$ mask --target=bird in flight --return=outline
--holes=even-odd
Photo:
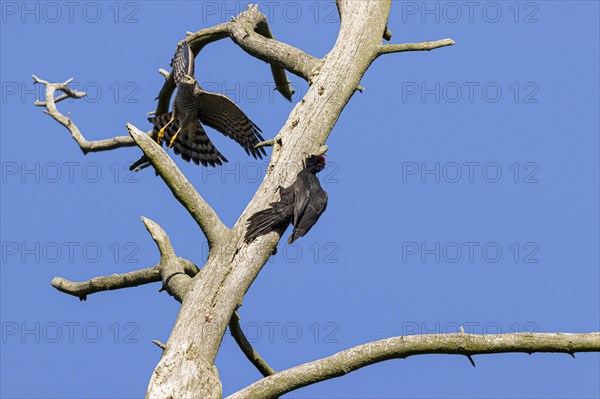
[[[256,213],[249,218],[245,238],[246,242],[251,242],[258,237],[269,233],[275,230],[282,234],[291,222],[294,227],[293,232],[288,241],[289,245],[307,233],[317,221],[326,208],[328,200],[328,195],[322,188],[316,174],[323,170],[326,162],[324,157],[312,155],[306,159],[304,169],[299,172],[293,184],[286,188],[280,188],[280,201],[271,203],[269,208]]]
[[[203,128],[203,124],[216,130],[240,144],[248,154],[261,159],[266,153],[263,148],[255,148],[256,144],[264,140],[259,127],[249,119],[237,105],[227,97],[221,94],[204,91],[194,77],[194,55],[187,42],[184,41],[178,45],[175,55],[171,62],[172,72],[177,89],[171,112],[149,118],[159,145],[165,138],[169,149],[173,147],[175,154],[180,154],[185,161],[192,161],[196,164],[215,166],[228,161],[215,147]],[[144,156],[130,167],[130,170],[141,169],[149,165],[147,158]]]

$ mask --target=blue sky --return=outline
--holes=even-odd
[[[353,96],[329,138],[329,167],[319,176],[329,196],[329,208],[311,232],[291,247],[283,242],[250,289],[240,310],[242,326],[255,347],[277,371],[366,342],[400,334],[453,332],[462,324],[467,332],[492,334],[520,331],[583,332],[600,331],[599,214],[599,5],[592,1],[486,2],[393,2],[389,25],[395,43],[453,38],[458,45],[429,52],[394,54],[378,59],[363,78],[364,93]],[[2,160],[1,233],[1,397],[6,398],[142,398],[161,351],[150,340],[167,340],[179,305],[155,285],[93,295],[85,303],[56,291],[49,283],[56,276],[79,280],[153,266],[158,260],[157,250],[138,217],[143,215],[160,223],[172,239],[176,253],[201,265],[207,251],[201,232],[151,169],[132,175],[125,169],[141,152],[136,147],[84,156],[65,129],[32,105],[42,89],[32,85],[31,73],[55,82],[74,77],[75,88],[88,90],[89,98],[59,103],[90,140],[125,134],[126,121],[147,130],[146,116],[163,81],[156,69],[167,68],[176,44],[185,34],[226,21],[245,7],[242,2],[24,2],[2,1],[1,32],[1,156]],[[386,362],[287,395],[291,398],[590,398],[600,396],[600,355],[577,354],[576,359],[560,354],[475,356],[476,369],[464,357],[433,355]],[[196,76],[206,89],[230,95],[270,138],[277,133],[294,105],[273,93],[269,67],[226,40],[208,46],[197,61]],[[203,169],[176,159],[184,173],[230,227],[259,186],[265,163],[253,160],[231,141],[209,130],[213,142],[231,162],[224,168]],[[338,25],[334,2],[260,2],[276,37],[317,56],[324,56],[335,41]],[[227,334],[217,360],[226,395],[260,378]],[[291,75],[300,99],[308,86]]]

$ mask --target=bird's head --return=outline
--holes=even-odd
[[[192,76],[186,74],[184,75],[183,76],[181,82],[184,84],[191,85],[195,85],[196,81],[196,79]]]
[[[306,169],[313,173],[318,173],[324,169],[326,164],[326,161],[324,156],[310,155],[306,160]]]

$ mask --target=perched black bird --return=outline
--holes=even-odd
[[[259,127],[250,120],[236,104],[224,95],[205,91],[201,88],[194,76],[194,55],[187,42],[183,41],[178,47],[171,63],[173,69],[172,73],[177,90],[173,103],[172,111],[149,119],[154,127],[154,133],[159,143],[166,139],[168,148],[174,147],[175,154],[180,154],[185,161],[192,161],[196,164],[215,166],[228,161],[215,147],[207,135],[202,125],[206,125],[213,128],[240,144],[247,153],[255,158],[262,158],[266,153],[263,148],[255,148],[256,144],[264,140]],[[129,170],[149,166],[147,158],[143,157],[139,161],[135,162]]]
[[[294,183],[286,188],[280,188],[280,200],[270,204],[270,208],[257,212],[248,219],[248,226],[245,236],[247,243],[274,230],[279,230],[282,234],[291,222],[295,228],[288,240],[289,244],[293,243],[296,239],[305,235],[317,221],[326,208],[328,200],[328,194],[322,189],[316,174],[323,170],[325,166],[325,157],[312,155],[306,159],[305,168],[298,174]]]

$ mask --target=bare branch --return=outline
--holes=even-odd
[[[329,148],[327,145],[322,145],[316,152],[311,155],[321,156],[325,155]]]
[[[390,41],[392,37],[392,33],[387,26],[386,26],[385,30],[383,34],[383,39],[387,41]]]
[[[74,90],[67,86],[72,80],[72,78],[63,83],[53,83],[40,79],[36,75],[32,75],[35,83],[46,85],[45,101],[37,101],[33,104],[37,106],[42,106],[46,108],[45,112],[70,131],[73,138],[79,145],[83,153],[111,150],[116,148],[136,146],[134,142],[129,136],[121,136],[103,140],[91,141],[87,141],[68,114],[66,117],[57,110],[56,103],[68,98],[83,98],[87,93]],[[61,91],[64,92],[55,98],[55,91]]]
[[[155,222],[147,218],[142,216],[141,219],[145,226],[147,230],[157,245],[160,253],[161,259],[165,259],[168,261],[173,261],[176,257],[175,253],[169,238],[164,230]]]
[[[152,164],[157,172],[170,189],[179,202],[185,207],[203,231],[211,247],[221,242],[225,239],[229,229],[224,225],[210,205],[203,199],[159,144],[158,144],[150,137],[129,123],[126,126],[130,134]]]
[[[105,291],[128,288],[161,281],[159,264],[152,267],[122,274],[115,274],[108,276],[95,277],[90,280],[82,282],[75,282],[59,277],[55,277],[51,282],[52,286],[58,290],[67,294],[78,297],[82,301],[86,300],[88,295]],[[194,277],[199,271],[196,265],[184,258],[179,258],[180,263],[183,265],[185,273],[190,277]]]
[[[141,218],[159,248],[161,259],[159,264],[149,268],[131,272],[98,277],[84,282],[73,282],[60,277],[53,278],[51,285],[60,291],[78,297],[82,301],[87,299],[87,295],[104,291],[133,287],[145,284],[162,281],[164,289],[181,303],[186,293],[192,278],[199,273],[199,269],[190,261],[176,256],[168,237],[162,228],[154,222],[146,218]]]
[[[380,46],[379,55],[399,52],[418,51],[429,51],[438,48],[442,47],[451,46],[455,44],[455,40],[449,39],[445,39],[431,42],[427,41],[420,43],[387,44]]]
[[[363,344],[327,357],[282,371],[261,380],[231,395],[227,399],[251,398],[256,399],[275,398],[290,391],[325,380],[341,376],[366,366],[386,360],[404,358],[411,356],[425,354],[452,354],[470,356],[478,354],[503,353],[521,353],[548,352],[572,354],[576,352],[600,352],[600,332],[582,334],[540,333],[522,333],[493,335],[449,334],[442,335],[434,334],[395,337]]]
[[[174,251],[168,236],[161,226],[148,218],[142,217],[143,223],[157,245],[160,253],[160,262],[158,267],[163,285],[161,290],[165,290],[178,301],[182,303],[190,287],[192,279],[185,273],[184,263],[180,262]]]
[[[244,334],[239,323],[240,319],[237,311],[235,311],[230,321],[229,326],[231,334],[244,354],[248,359],[259,371],[265,378],[276,373],[254,349]]]
[[[168,80],[170,76],[170,73],[164,69],[163,68],[159,68],[158,72],[166,79],[164,80]]]
[[[163,350],[164,351],[166,349],[166,345],[163,343],[157,340],[152,340],[152,344],[153,343]]]
[[[274,40],[274,37],[268,25],[267,20],[264,14],[258,11],[258,5],[249,5],[248,10],[239,14],[232,22],[230,28],[230,32],[232,40],[248,53],[253,56],[271,64],[273,69],[274,76],[276,76],[276,67],[285,69],[304,79],[310,83],[312,81],[312,77],[317,71],[321,63],[321,60],[306,53],[299,49],[285,43]],[[290,101],[293,91],[287,93],[281,92]],[[285,77],[286,81],[282,82],[284,87],[289,87],[289,83]],[[276,81],[279,90],[281,85]]]
[[[96,277],[84,282],[73,282],[60,277],[55,277],[51,282],[52,286],[61,292],[78,297],[83,301],[87,299],[87,295],[99,292],[132,287],[160,281],[160,275],[158,266],[148,268],[123,274],[116,274],[109,276]]]
[[[474,360],[473,360],[471,355],[466,355],[466,356],[470,363],[473,367],[476,367]]]
[[[271,139],[260,142],[254,146],[254,148],[267,147],[271,147],[275,145],[276,139],[274,138],[272,139]]]

